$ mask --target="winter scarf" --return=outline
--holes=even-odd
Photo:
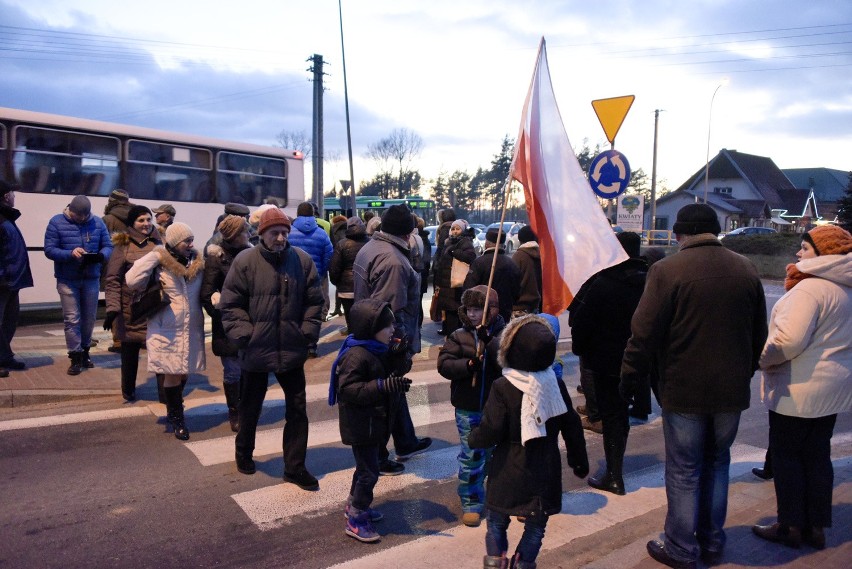
[[[550,367],[536,372],[524,371],[503,367],[503,374],[509,382],[523,393],[521,405],[521,441],[523,446],[528,440],[547,436],[545,422],[551,418],[567,412],[567,408],[559,389],[554,370]]]
[[[331,371],[329,389],[328,403],[331,407],[337,402],[338,376],[337,368],[342,357],[353,347],[362,347],[372,354],[380,357],[386,353],[389,348],[387,344],[384,344],[374,339],[366,340],[359,340],[355,339],[354,335],[350,334],[344,341],[332,366]]]

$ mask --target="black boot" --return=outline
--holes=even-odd
[[[236,449],[235,456],[235,460],[237,468],[239,472],[250,476],[256,472],[256,466],[252,458],[252,452],[244,453]]]
[[[166,401],[164,390],[164,381],[165,377],[164,374],[156,374],[157,387],[158,397],[158,401],[165,405]]]
[[[81,367],[90,369],[95,367],[94,364],[90,358],[89,354],[90,348],[86,347],[82,349],[81,363]]]
[[[78,351],[72,351],[67,353],[71,362],[71,363],[67,371],[67,375],[76,376],[82,372],[82,352]]]
[[[239,423],[238,406],[240,399],[240,383],[223,383],[228,411],[228,416],[230,427],[233,432],[239,432]]]
[[[175,437],[180,440],[189,440],[189,432],[185,424],[183,403],[182,388],[179,386],[168,387],[164,388],[167,410],[167,419],[173,428]]]
[[[121,389],[124,400],[129,401],[135,401],[136,381],[138,369],[138,364],[140,344],[131,342],[123,342],[120,349],[121,353]]]
[[[623,478],[623,463],[624,453],[626,449],[626,437],[621,433],[610,432],[614,429],[606,429],[605,425],[604,436],[604,447],[607,470],[603,476],[591,477],[588,478],[588,483],[591,487],[619,495],[625,495],[625,490]]]

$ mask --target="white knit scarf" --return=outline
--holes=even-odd
[[[520,416],[522,445],[531,439],[547,436],[545,422],[550,418],[566,413],[567,407],[560,392],[554,370],[550,367],[544,370],[534,372],[517,370],[512,368],[504,367],[503,374],[509,382],[523,393]]]

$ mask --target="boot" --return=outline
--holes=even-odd
[[[511,558],[511,562],[510,567],[513,569],[536,569],[536,562],[532,561],[524,561],[520,559],[520,553],[516,552],[514,556]]]
[[[616,425],[606,424],[603,433],[605,458],[607,466],[607,472],[602,476],[588,478],[588,483],[591,487],[618,495],[625,495],[623,476],[623,462],[627,438],[626,434]]]
[[[589,477],[587,480],[589,486],[604,491],[610,492],[617,495],[625,495],[625,490],[623,480],[621,477],[617,477],[609,471],[601,476]]]
[[[189,440],[189,432],[185,424],[182,390],[180,386],[173,386],[164,388],[167,410],[167,419],[173,428],[175,437],[180,440]]]
[[[228,411],[228,418],[232,432],[239,432],[239,423],[238,406],[240,398],[240,387],[239,383],[223,383]]]
[[[238,471],[243,474],[250,475],[254,474],[256,471],[256,466],[252,458],[252,452],[244,453],[236,449],[235,456],[235,460]]]
[[[369,511],[362,511],[351,508],[348,517],[347,524],[345,530],[346,535],[352,537],[361,542],[374,542],[378,541],[382,538],[375,530],[370,519]]]
[[[124,400],[129,401],[135,401],[136,380],[138,369],[139,343],[124,342],[121,348],[121,389]]]
[[[81,363],[81,367],[90,369],[95,367],[94,364],[90,358],[89,354],[90,348],[86,347],[82,349]]]
[[[483,569],[508,569],[509,563],[509,559],[504,556],[490,556],[486,555],[483,559]]]
[[[82,372],[82,352],[78,351],[72,351],[67,353],[71,362],[71,363],[67,371],[67,375],[76,376]]]
[[[164,390],[164,374],[156,374],[157,387],[158,397],[158,401],[165,405],[166,401]]]

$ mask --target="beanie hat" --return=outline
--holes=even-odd
[[[88,198],[83,195],[76,195],[71,201],[68,207],[69,210],[75,214],[81,216],[88,216],[91,212],[91,204]]]
[[[109,199],[118,202],[129,203],[129,194],[125,190],[121,189],[115,189],[109,194]]]
[[[130,208],[126,217],[124,221],[126,226],[132,227],[135,221],[141,216],[145,214],[152,215],[151,210],[147,207],[143,205],[134,205],[130,207]]]
[[[461,303],[464,308],[484,308],[486,293],[489,288],[485,285],[478,285],[464,291],[461,298]],[[488,296],[488,303],[490,308],[499,310],[499,297],[497,292],[492,287]]]
[[[537,237],[531,226],[525,225],[519,230],[518,235],[518,239],[521,244],[529,242],[537,242]]]
[[[314,210],[313,205],[309,202],[301,202],[297,208],[297,216],[305,216],[314,217]]]
[[[273,204],[264,204],[260,206],[254,211],[250,214],[249,218],[249,222],[252,226],[257,227],[260,222],[260,218],[264,211],[278,207]]]
[[[192,230],[187,224],[181,222],[177,222],[172,224],[167,228],[165,238],[166,244],[171,247],[174,247],[180,243],[191,237],[194,237]]]
[[[247,216],[251,213],[249,209],[246,205],[238,203],[230,202],[226,204],[225,203],[224,212],[227,215]]]
[[[227,215],[219,224],[217,228],[224,241],[231,241],[247,228],[246,219],[240,215],[234,215]]]
[[[491,228],[487,230],[486,235],[486,241],[497,244],[498,234],[498,228],[494,227],[496,228]],[[506,235],[505,231],[500,233],[500,240],[499,244],[504,244],[506,240]]]
[[[673,227],[673,233],[681,235],[695,235],[703,233],[711,233],[717,235],[720,233],[721,229],[716,213],[711,207],[705,204],[688,204],[679,210],[677,214],[677,219]]]
[[[282,210],[276,207],[265,210],[260,218],[258,233],[261,234],[273,226],[285,226],[289,231],[291,227],[291,221]]]
[[[832,225],[822,225],[814,228],[803,234],[802,240],[810,243],[813,247],[817,255],[842,255],[852,252],[852,234],[838,226]]]
[[[532,314],[511,320],[503,331],[501,339],[498,360],[502,366],[524,371],[541,371],[551,366],[555,360],[557,340],[553,330],[545,319],[540,316]]]
[[[404,204],[400,204],[389,207],[382,215],[381,220],[381,230],[386,233],[396,236],[406,236],[412,232],[414,228],[414,223],[409,208]]]
[[[451,227],[451,229],[455,227],[456,227],[460,228],[462,232],[466,231],[468,227],[468,224],[466,220],[462,219],[458,219],[454,221],[453,220]]]
[[[641,238],[637,233],[630,231],[623,231],[615,236],[629,257],[635,258],[640,256]]]

